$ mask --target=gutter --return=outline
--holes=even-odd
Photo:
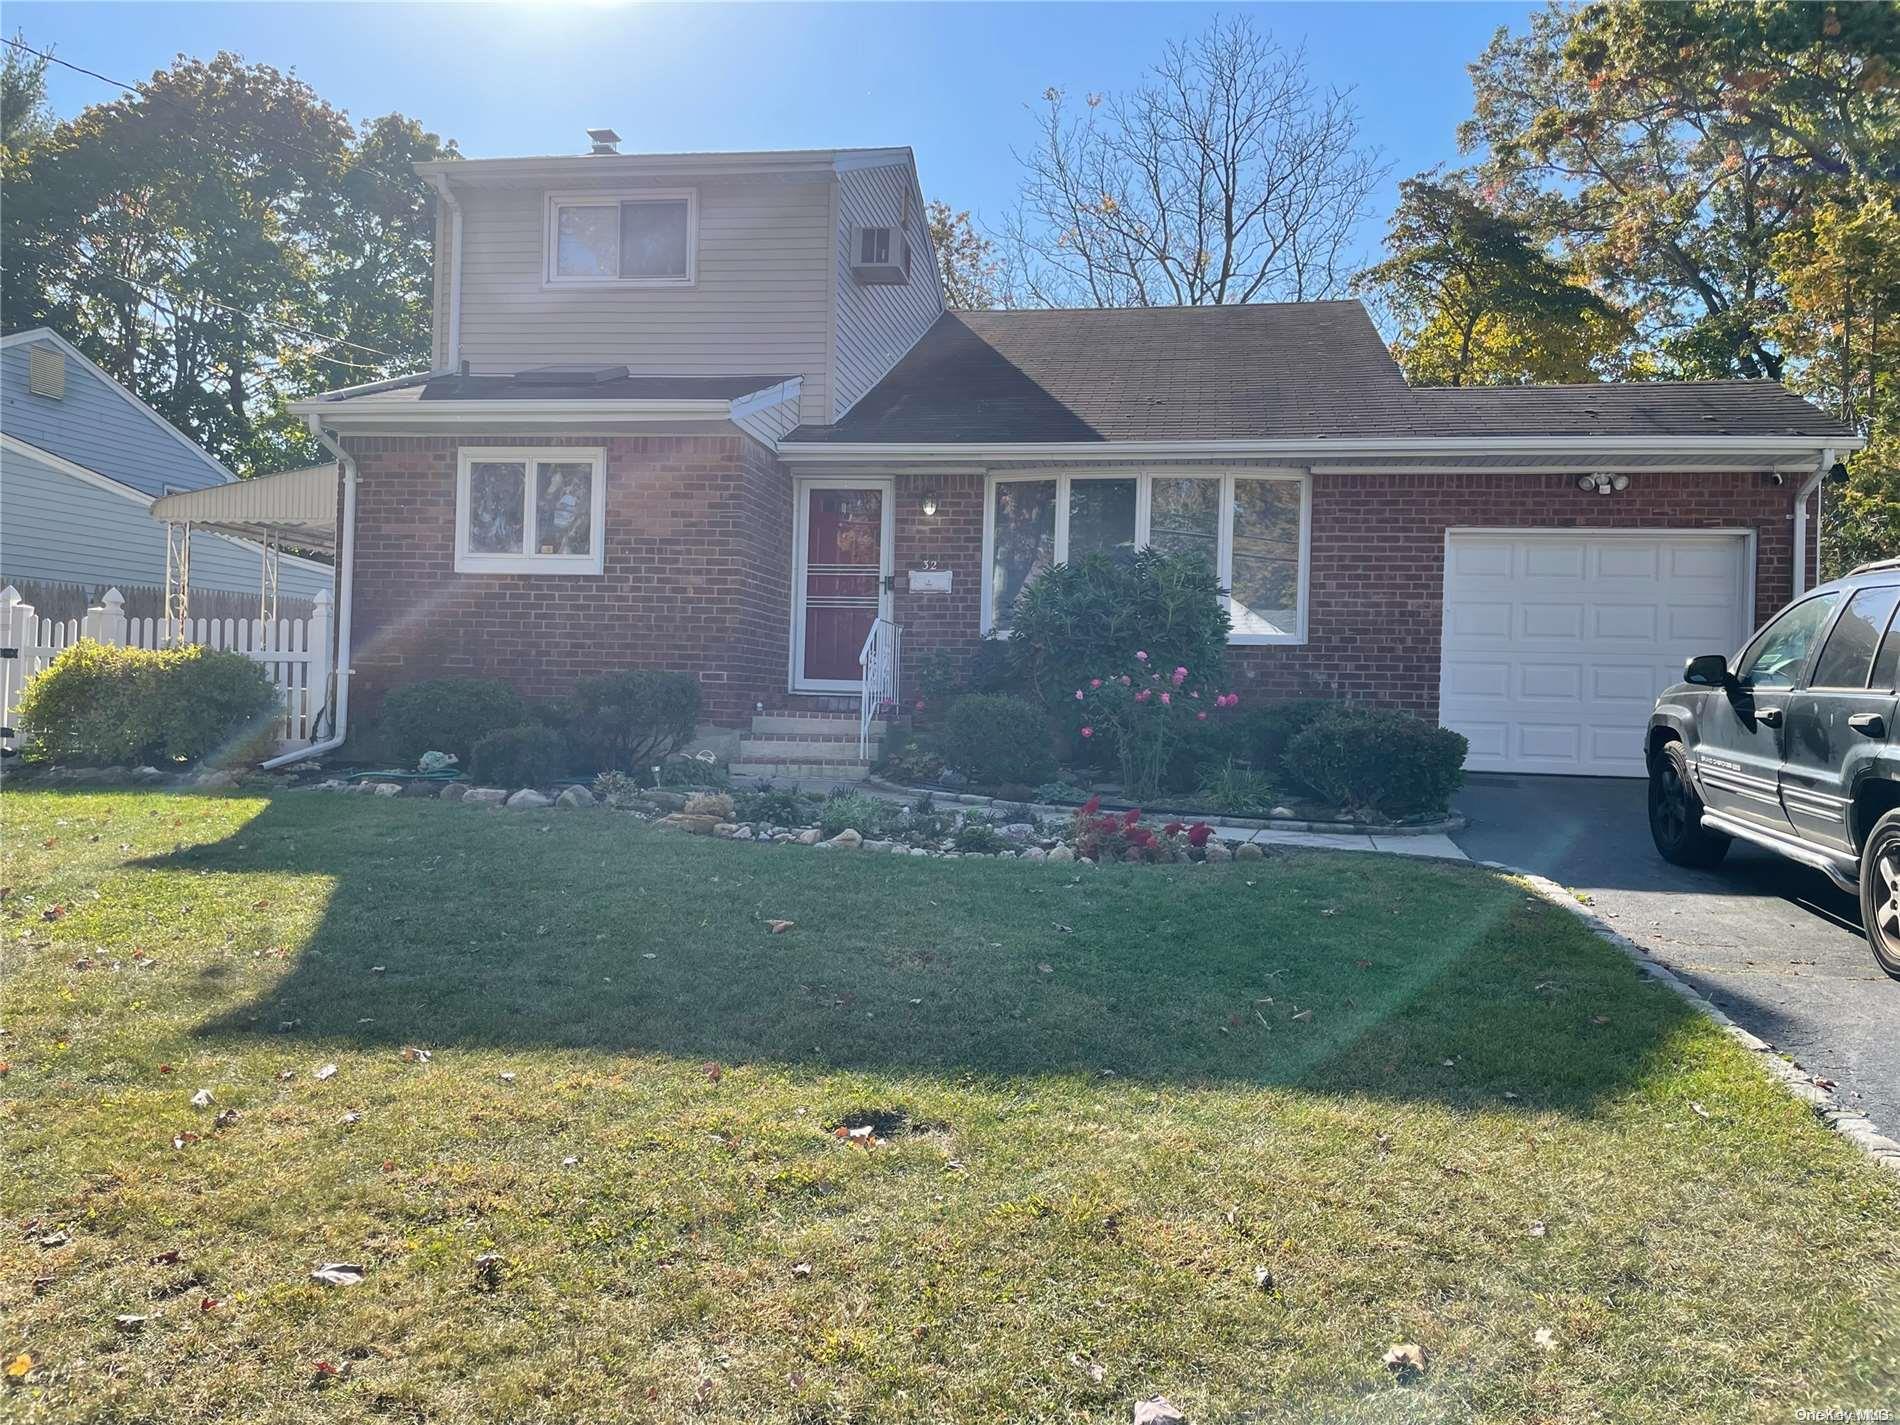
[[[311,420],[320,416],[327,424],[387,428],[495,427],[499,425],[531,423],[557,426],[580,420],[612,420],[642,423],[676,421],[728,421],[733,417],[732,399],[622,400],[484,400],[372,403],[340,408],[327,396],[290,403],[290,411]]]
[[[459,369],[461,330],[463,256],[463,208],[453,193],[446,174],[438,170],[429,172],[428,179],[448,207],[451,217],[451,245],[453,256],[450,280],[446,367],[452,370]]]
[[[335,684],[331,734],[326,740],[267,759],[260,766],[266,771],[319,756],[340,747],[348,735],[348,699],[351,671],[354,555],[358,485],[358,469],[353,459],[322,426],[315,414],[306,418],[312,434],[339,461],[343,482],[343,501],[337,563],[334,576],[337,618],[335,658],[332,673]]]
[[[1276,457],[1293,460],[1316,460],[1360,456],[1502,455],[1518,454],[1591,456],[1697,454],[1719,459],[1722,455],[1791,453],[1815,450],[1823,438],[1839,449],[1856,450],[1866,443],[1859,437],[1748,436],[1457,437],[1441,438],[1420,436],[1358,439],[1290,438],[1147,441],[903,443],[779,442],[776,453],[790,462],[877,463],[899,460],[1017,461],[1043,458],[1088,459],[1195,457]]]
[[[1806,503],[1811,494],[1816,500],[1816,533],[1820,532],[1823,501],[1822,487],[1836,459],[1835,449],[1829,448],[1823,450],[1813,475],[1800,487],[1795,497],[1794,528],[1793,595],[1799,597],[1811,586],[1808,577]],[[1819,573],[1818,548],[1815,573]]]

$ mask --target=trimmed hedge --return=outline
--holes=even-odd
[[[1444,811],[1462,780],[1462,768],[1469,744],[1462,735],[1400,711],[1336,705],[1291,738],[1283,757],[1288,774],[1345,808],[1396,818]]]
[[[164,650],[145,650],[81,640],[61,653],[24,687],[17,715],[32,760],[85,765],[134,765],[152,762],[210,760],[241,766],[270,753],[280,696],[261,665],[242,655],[195,646]]]
[[[489,733],[476,741],[472,750],[470,773],[477,782],[494,785],[539,787],[549,783],[567,772],[570,753],[567,739],[560,732],[545,726],[530,724]]]
[[[1050,731],[1047,713],[1025,699],[999,694],[968,694],[954,701],[946,718],[943,753],[947,764],[979,783],[1036,785],[1052,777],[1056,765],[1050,747]]]
[[[587,677],[577,683],[573,702],[578,710],[574,724],[576,736],[592,756],[598,769],[615,769],[631,773],[645,772],[691,739],[699,714],[700,692],[693,674],[653,669],[630,669]]]
[[[454,754],[464,766],[471,761],[475,743],[491,733],[520,726],[526,721],[527,711],[522,699],[509,685],[495,680],[469,677],[450,677],[419,681],[392,690],[383,701],[374,730],[387,756],[409,767],[427,750]]]

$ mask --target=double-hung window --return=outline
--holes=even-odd
[[[604,284],[644,286],[691,286],[696,274],[697,195],[693,190],[645,190],[635,193],[548,193],[545,282],[550,286]]]
[[[601,449],[465,447],[460,452],[457,475],[455,568],[462,572],[536,573],[602,573],[604,566],[604,461]]]
[[[1089,553],[1149,547],[1203,558],[1218,577],[1231,621],[1230,644],[1300,643],[1305,641],[1310,484],[1304,475],[1262,472],[1165,470],[1139,473],[1101,472],[1026,473],[994,476],[990,482],[984,528],[983,630],[993,635],[1008,631],[1010,610],[1027,583],[1051,565],[1070,562]]]

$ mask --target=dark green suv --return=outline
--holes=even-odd
[[[1651,714],[1648,731],[1649,819],[1655,844],[1664,858],[1679,865],[1708,867],[1719,862],[1737,837],[1816,869],[1859,899],[1866,933],[1876,960],[1888,974],[1900,979],[1900,745],[1894,741],[1900,682],[1900,559],[1865,566],[1800,596],[1760,629],[1733,660],[1718,652],[1689,659],[1682,682],[1664,691]]]

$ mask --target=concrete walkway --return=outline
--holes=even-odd
[[[1250,841],[1263,845],[1300,846],[1324,849],[1383,853],[1464,861],[1470,859],[1449,835],[1441,834],[1403,836],[1270,830],[1259,830],[1210,821],[1215,833],[1224,840],[1235,843]]]

